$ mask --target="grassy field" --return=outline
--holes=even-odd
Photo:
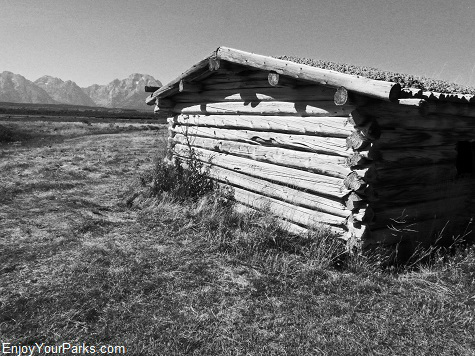
[[[371,258],[355,257],[342,260],[338,255],[339,248],[322,230],[304,239],[295,239],[281,231],[270,218],[264,215],[235,213],[218,193],[193,202],[178,202],[165,195],[158,198],[136,195],[150,179],[155,157],[163,151],[165,128],[156,131],[139,124],[68,123],[35,121],[23,122],[5,120],[0,122],[0,303],[0,342],[16,345],[47,344],[123,345],[131,355],[475,355],[475,250],[467,250],[435,259],[430,265],[394,272],[381,270]]]

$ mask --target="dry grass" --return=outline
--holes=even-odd
[[[475,251],[463,251],[451,257],[442,257],[416,271],[395,274],[385,273],[363,258],[341,259],[339,248],[325,231],[319,231],[305,239],[296,239],[281,231],[267,215],[235,214],[217,192],[195,202],[178,203],[165,194],[158,199],[135,199],[141,208],[127,208],[125,203],[131,192],[141,186],[139,176],[153,168],[152,152],[164,146],[158,133],[147,131],[119,131],[108,128],[69,129],[57,124],[59,129],[49,128],[42,140],[32,134],[48,125],[24,129],[33,136],[33,140],[1,145],[0,194],[0,341],[25,344],[40,342],[54,344],[64,342],[94,344],[126,345],[130,355],[435,355],[473,355],[475,351]]]

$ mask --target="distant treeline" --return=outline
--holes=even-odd
[[[18,103],[10,103],[0,102],[0,115],[30,115],[61,116],[69,116],[90,117],[105,118],[128,119],[157,119],[157,115],[153,114],[153,108],[149,112],[130,109],[112,108],[80,106],[61,104],[40,104]]]

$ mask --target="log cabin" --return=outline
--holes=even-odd
[[[264,56],[224,47],[220,47],[174,80],[160,88],[152,88],[145,102],[155,106],[155,112],[168,116],[170,157],[187,158],[190,148],[210,170],[211,176],[221,184],[233,187],[236,202],[254,209],[266,209],[282,221],[285,228],[300,235],[320,224],[327,226],[351,248],[397,243],[403,241],[427,241],[441,234],[466,234],[470,232],[475,194],[475,96],[462,92],[443,93],[400,85],[401,80],[393,77],[391,81],[376,79],[315,66],[305,60]]]

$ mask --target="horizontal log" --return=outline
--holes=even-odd
[[[341,157],[291,150],[283,148],[263,146],[231,141],[211,139],[212,138],[192,137],[189,136],[189,142],[194,146],[213,151],[231,154],[259,161],[300,169],[305,169],[317,173],[343,179],[351,172],[350,168],[343,166],[345,159]],[[187,144],[188,140],[183,134],[176,134],[173,139],[175,143]],[[364,175],[366,171],[362,170],[357,172]]]
[[[216,54],[221,59],[240,64],[268,71],[273,71],[277,73],[298,79],[311,81],[337,88],[343,85],[347,90],[386,100],[391,100],[399,98],[401,87],[398,83],[393,83],[373,80],[367,78],[340,73],[335,71],[327,70],[260,55],[245,52],[229,48],[221,47],[217,49]]]
[[[314,152],[346,157],[352,153],[347,149],[345,139],[339,138],[301,135],[293,135],[281,133],[247,130],[235,130],[195,126],[187,126],[177,125],[171,130],[184,135],[195,136],[249,143],[250,144],[257,144],[269,146],[283,147],[292,148]]]
[[[389,187],[387,192],[381,189],[377,191],[382,194],[378,194],[379,200],[373,203],[374,210],[383,210],[387,208],[395,208],[407,206],[407,204],[436,202],[445,199],[459,197],[461,198],[461,202],[465,204],[464,206],[460,206],[460,211],[471,208],[470,207],[469,197],[467,196],[467,192],[461,193],[456,193],[452,195],[448,195],[443,191],[437,191],[431,187],[426,189],[416,189],[409,185],[407,185],[405,190],[403,186]],[[397,191],[398,189],[402,193],[398,195],[391,194],[391,196],[388,195]],[[410,192],[414,193],[411,196]]]
[[[202,60],[191,67],[183,73],[178,77],[167,84],[163,86],[152,94],[153,97],[162,97],[170,96],[179,92],[179,88],[178,87],[179,83],[182,79],[186,78],[186,80],[191,81],[196,78],[201,77],[204,72],[208,72],[209,60],[210,56],[208,56]]]
[[[425,220],[397,224],[393,223],[390,227],[376,228],[372,228],[370,232],[363,241],[363,249],[374,245],[392,245],[406,241],[410,241],[413,246],[417,246],[420,242],[424,244],[433,243],[441,236],[446,237],[461,235],[471,231],[470,218],[449,217],[451,218],[442,217],[444,218],[432,218]]]
[[[289,150],[287,149],[246,144],[232,141],[226,141],[207,138],[187,136],[173,132],[174,136],[169,141],[169,147],[173,147],[176,143],[198,147],[217,152],[226,153],[242,157],[298,169],[343,179],[352,174],[368,182],[374,181],[377,177],[376,173],[372,167],[357,169],[351,169],[342,165],[344,163],[344,159],[333,156]]]
[[[409,148],[397,150],[398,149],[390,150],[384,150],[380,151],[381,156],[380,160],[376,161],[375,164],[377,168],[390,167],[404,167],[419,166],[435,164],[456,162],[455,161],[457,153],[454,146],[450,146],[446,147],[438,147],[429,149],[425,148]]]
[[[276,101],[274,102],[260,102],[255,106],[245,102],[227,102],[205,103],[177,103],[173,109],[174,112],[180,114],[229,114],[234,115],[238,114],[245,115],[256,115],[309,116],[348,116],[354,110],[354,106],[337,106],[332,102],[317,101],[315,102],[305,101],[292,103]]]
[[[360,118],[370,118],[376,120],[383,131],[386,129],[404,129],[413,130],[436,131],[449,130],[452,132],[457,133],[460,137],[475,138],[475,120],[469,117],[459,116],[455,117],[447,114],[429,114],[422,116],[418,109],[408,106],[402,106],[389,103],[379,103],[370,105],[363,107],[359,107],[356,112],[352,112],[352,115],[359,115]],[[350,124],[352,119],[350,118]]]
[[[291,89],[295,87],[295,85],[291,85],[281,80],[279,84],[274,87],[270,87],[267,79],[263,80],[257,80],[241,81],[225,83],[221,82],[213,83],[212,81],[203,83],[203,90],[207,91],[226,90],[231,90],[254,89],[262,89],[275,88],[273,89],[282,88],[289,88]]]
[[[189,102],[193,103],[214,102],[239,101],[252,103],[262,101],[289,101],[293,102],[298,101],[330,101],[333,97],[333,89],[321,86],[310,86],[301,88],[277,88],[273,87],[234,89],[210,90],[202,90],[199,92],[190,92],[177,94],[172,98],[177,102]]]
[[[425,105],[421,107],[422,111],[422,115],[435,114],[442,115],[446,115],[461,116],[466,117],[475,118],[475,105],[465,104],[460,104],[444,102],[427,101]]]
[[[395,226],[404,221],[408,223],[434,218],[438,219],[441,218],[449,219],[454,216],[460,211],[460,207],[463,203],[466,197],[462,196],[460,197],[451,197],[434,201],[410,204],[404,206],[394,207],[382,207],[374,206],[375,217],[372,226],[375,229],[388,226]]]
[[[326,197],[330,197],[340,199],[351,192],[343,187],[342,179],[308,172],[292,168],[284,167],[222,153],[215,152],[195,147],[193,149],[197,155],[199,160],[205,163],[210,163],[216,166],[232,170],[255,177],[282,184]],[[189,150],[186,145],[177,144],[174,149],[177,155],[187,157]]]
[[[341,217],[300,207],[268,197],[249,191],[240,188],[234,187],[234,198],[241,203],[250,206],[259,210],[269,211],[273,214],[281,218],[302,226],[309,228],[321,225],[328,225],[344,227],[346,219]]]
[[[404,167],[376,169],[377,180],[374,184],[375,189],[381,190],[379,187],[406,186],[416,184],[433,184],[440,183],[447,184],[455,178],[457,174],[457,169],[453,163],[449,163],[447,164],[436,164],[425,166]]]
[[[425,105],[426,101],[423,99],[404,98],[400,99],[398,99],[397,102],[400,105],[412,106],[417,107],[422,107]]]
[[[206,164],[204,165],[209,168],[209,173],[212,178],[220,182],[224,183],[260,194],[269,197],[295,205],[345,218],[349,216],[351,212],[345,206],[340,200],[334,200],[312,194],[277,184],[231,170],[212,165]]]
[[[352,127],[347,125],[346,118],[342,117],[293,117],[244,115],[190,115],[182,114],[174,117],[172,121],[176,124],[223,128],[246,129],[261,131],[269,131],[324,136],[346,138],[352,133]]]
[[[193,92],[199,91],[202,89],[202,85],[199,83],[192,83],[184,80],[180,80],[178,88],[180,93]],[[176,101],[176,96],[174,96],[174,100]]]
[[[441,146],[442,147],[451,145],[455,147],[456,143],[461,140],[460,134],[451,130],[430,131],[399,129],[387,129],[382,131],[381,136],[375,145],[378,149],[414,147],[422,147]],[[437,149],[436,147],[432,149]]]
[[[280,218],[274,215],[273,217],[278,224],[280,228],[294,235],[302,236],[306,237],[312,233],[312,228],[309,229]],[[321,225],[325,231],[327,230],[335,237],[342,240],[342,241],[346,241],[348,232],[343,228],[334,226],[326,225]],[[240,213],[246,214],[253,213],[258,213],[259,210],[235,201],[234,206],[236,211]],[[320,226],[315,226],[314,229],[318,231],[321,230]],[[225,187],[227,185],[222,185]],[[266,213],[268,211],[263,211]]]

